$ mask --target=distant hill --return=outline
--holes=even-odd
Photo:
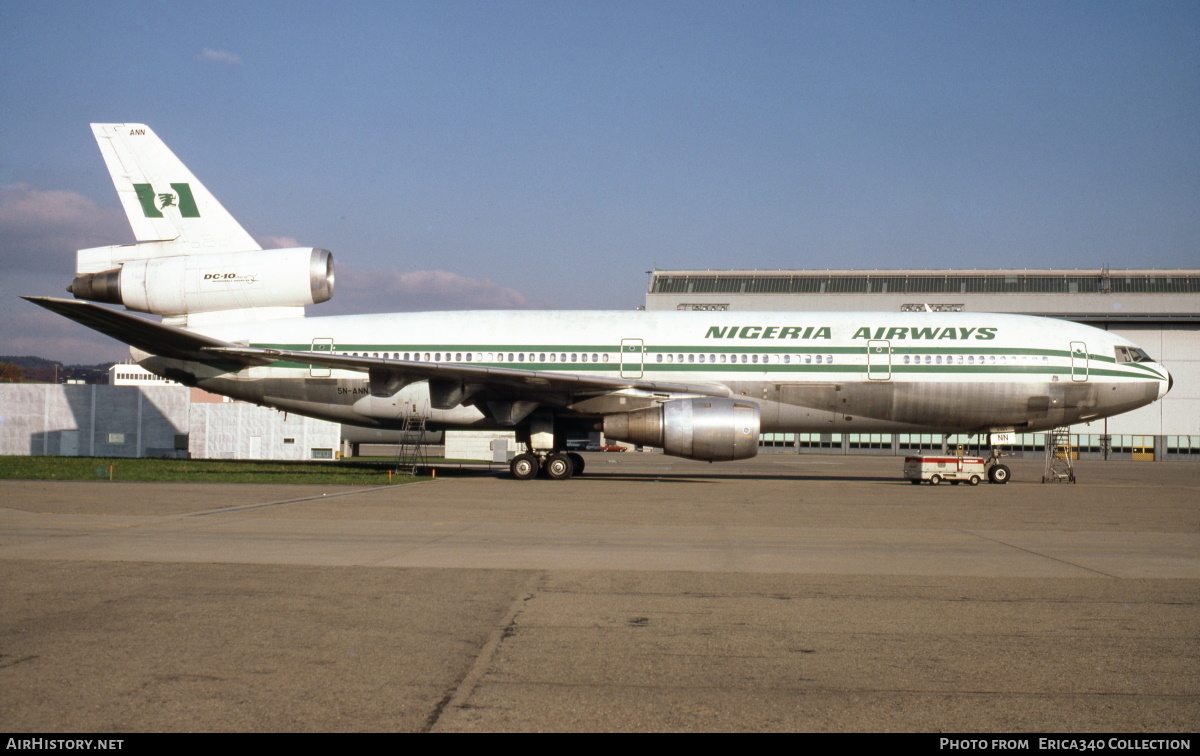
[[[0,356],[0,363],[8,363],[16,365],[21,369],[24,382],[54,383],[56,380],[61,383],[70,380],[80,380],[90,384],[106,384],[108,370],[114,363],[110,362],[94,365],[64,365],[60,362],[34,356]]]

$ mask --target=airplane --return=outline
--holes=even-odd
[[[511,430],[525,448],[509,464],[512,477],[566,479],[583,472],[584,459],[566,443],[600,429],[608,439],[662,449],[667,455],[712,462],[755,457],[760,433],[985,433],[995,448],[1008,436],[1105,418],[1150,404],[1172,389],[1169,371],[1129,340],[1083,324],[1023,315],[962,312],[730,312],[567,311],[428,312],[306,317],[304,308],[330,299],[335,281],[332,253],[320,248],[262,249],[146,124],[92,124],[92,129],[138,243],[78,250],[72,299],[30,296],[25,299],[130,345],[132,358],[154,374],[232,398],[324,420],[381,429],[402,429],[410,416],[422,416],[428,428]],[[1006,483],[1011,475],[994,447],[987,473],[991,483]],[[129,311],[162,315],[161,323],[94,303],[122,305]]]

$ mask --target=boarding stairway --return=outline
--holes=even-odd
[[[426,461],[422,454],[422,445],[425,434],[425,416],[415,413],[407,416],[398,446],[395,467],[396,474],[412,476],[416,475],[419,467],[426,465]]]
[[[1064,426],[1057,428],[1046,434],[1046,451],[1045,464],[1042,482],[1067,483],[1076,483],[1075,476],[1073,470],[1073,460],[1076,455],[1075,449],[1072,444],[1069,428]]]

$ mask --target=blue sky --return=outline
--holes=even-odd
[[[15,298],[19,294],[62,295],[72,276],[74,249],[132,240],[87,123],[148,123],[254,236],[333,249],[340,279],[334,299],[309,314],[496,307],[632,309],[643,302],[649,268],[1200,268],[1200,2],[676,2],[182,3],[133,1],[116,5],[88,2],[0,3],[0,284],[0,354],[37,354],[70,362],[122,358],[125,348]]]

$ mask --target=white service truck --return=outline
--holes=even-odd
[[[956,485],[963,480],[971,485],[978,485],[986,476],[985,459],[977,457],[949,456],[910,456],[905,458],[904,471],[905,476],[912,484],[917,485],[926,480],[932,485],[939,485],[944,480]]]

